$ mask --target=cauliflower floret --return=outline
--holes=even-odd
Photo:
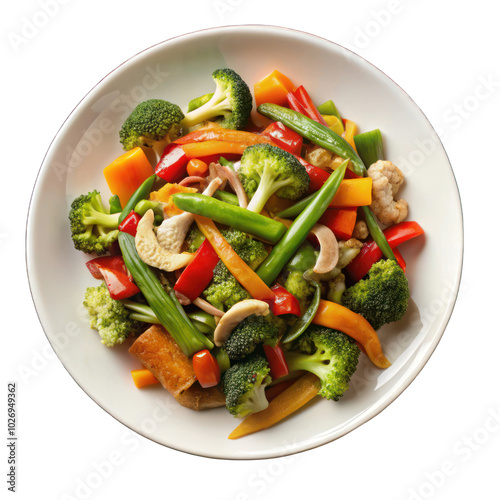
[[[403,174],[400,169],[391,162],[380,160],[370,166],[368,170],[368,175],[373,179],[372,196],[372,202],[370,207],[374,213],[383,224],[389,226],[403,221],[408,216],[408,203],[403,199],[395,200],[395,196],[404,180]]]

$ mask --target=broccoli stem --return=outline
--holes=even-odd
[[[304,370],[312,373],[322,380],[324,380],[329,374],[331,372],[330,363],[325,363],[325,361],[329,361],[329,358],[324,356],[324,350],[318,349],[314,354],[304,354],[291,351],[287,352],[286,358],[288,366],[290,372],[295,371]]]
[[[289,181],[286,179],[282,181],[276,181],[274,176],[269,168],[264,167],[262,176],[257,189],[249,203],[247,209],[256,213],[260,213],[264,207],[270,196],[283,187],[288,185]]]
[[[228,111],[229,105],[225,91],[218,86],[217,86],[216,90],[210,100],[201,106],[187,113],[181,123],[183,127],[188,128],[196,124],[223,114],[223,112]]]

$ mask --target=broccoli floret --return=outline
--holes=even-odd
[[[408,281],[401,267],[393,260],[382,260],[372,265],[368,276],[347,289],[342,296],[342,305],[363,316],[377,330],[385,324],[400,320],[404,315],[408,307],[409,293]]]
[[[274,316],[271,313],[266,316],[258,316],[254,314],[247,317],[238,324],[224,344],[224,347],[232,363],[239,361],[255,351],[256,347],[260,344],[264,343],[275,346],[279,339],[280,330]]]
[[[360,350],[354,340],[343,333],[324,327],[312,325],[285,351],[285,355],[290,371],[303,370],[309,371],[319,377],[321,384],[319,395],[327,399],[338,401],[348,388],[350,380],[356,369],[359,357]]]
[[[251,298],[250,294],[244,289],[223,263],[222,261],[219,261],[214,269],[212,281],[210,283],[203,293],[204,298],[215,307],[221,310],[226,311],[235,304],[243,300]]]
[[[101,255],[108,252],[112,245],[116,240],[118,236],[118,224],[119,213],[111,214],[104,206],[99,192],[95,190],[85,195],[81,195],[72,202],[69,214],[70,224],[73,242],[76,249],[88,253],[94,253]]]
[[[290,271],[287,276],[283,284],[284,288],[297,298],[300,304],[302,313],[304,313],[308,306],[315,292],[315,286],[311,282],[304,279],[302,271]]]
[[[161,99],[150,99],[139,104],[136,107],[125,121],[119,133],[120,141],[126,151],[134,148],[143,146],[150,147],[160,156],[163,152],[164,148],[172,141],[180,136],[182,129],[180,124],[184,116],[179,106]]]
[[[342,303],[342,296],[346,289],[345,279],[345,275],[341,272],[333,280],[328,281],[328,287],[327,300],[340,304]]]
[[[315,292],[315,286],[308,280],[303,277],[305,272],[311,270],[315,265],[319,252],[306,240],[299,248],[284,268],[284,272],[281,278],[282,285],[299,300],[303,314],[308,306]]]
[[[220,126],[231,129],[237,129],[242,128],[246,125],[251,113],[252,105],[252,96],[248,86],[237,73],[231,69],[225,68],[215,70],[212,74],[212,77],[215,82],[216,86],[215,92],[207,102],[193,110],[187,113],[181,123],[183,127],[190,128],[203,122],[209,120],[216,120]]]
[[[278,147],[268,144],[256,144],[246,148],[242,156],[238,174],[239,178],[250,201],[247,208],[259,214],[272,194],[284,199],[296,200],[303,196],[309,188],[309,176],[304,166],[291,154]]]
[[[112,299],[106,286],[103,282],[100,286],[87,288],[83,304],[90,316],[90,327],[94,329],[98,330],[102,343],[108,347],[112,347],[116,345],[122,344],[129,335],[136,335],[143,332],[146,326],[145,322],[135,320],[133,312],[122,303],[124,302]],[[154,322],[153,317],[150,322]]]
[[[205,239],[205,237],[199,229],[195,222],[191,227],[186,237],[187,251],[191,253],[196,252],[201,245]]]
[[[203,293],[204,298],[216,308],[226,311],[239,301],[251,298],[249,294],[229,271],[222,261],[219,261],[214,270],[213,279]],[[231,229],[221,230],[222,234],[238,255],[254,270],[266,257],[267,253],[264,245],[261,241],[250,238],[246,233],[230,228]]]
[[[222,234],[231,246],[242,259],[254,270],[265,260],[268,254],[262,241],[254,239],[247,234],[232,228],[230,228],[222,231]]]
[[[266,358],[261,353],[253,353],[242,361],[230,367],[222,376],[223,389],[226,397],[226,407],[230,413],[238,417],[244,417],[252,413],[258,412],[267,408],[268,404],[265,394],[265,387],[271,382],[270,371]]]

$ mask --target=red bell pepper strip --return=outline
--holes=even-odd
[[[382,252],[376,243],[373,240],[368,242],[362,247],[360,252],[345,269],[353,280],[358,281],[364,277],[368,272],[373,264],[382,258]],[[388,228],[383,231],[390,247],[394,249],[400,244],[425,232],[418,223],[413,221],[405,221]]]
[[[393,252],[396,258],[396,260],[404,272],[406,272],[406,262],[400,252],[396,247],[395,249],[394,247]]]
[[[206,238],[197,251],[195,257],[184,270],[177,281],[174,286],[174,290],[188,297],[191,301],[195,300],[208,285],[213,277],[213,272],[215,267],[219,261],[219,257],[208,240]]]
[[[272,140],[277,146],[295,155],[300,155],[304,138],[297,133],[280,122],[272,122],[261,134],[261,135]]]
[[[320,218],[319,223],[324,225],[331,229],[334,234],[338,239],[347,240],[351,238],[357,218],[357,207],[350,207],[346,208],[328,208]]]
[[[305,111],[305,115],[310,118],[326,126],[328,126],[326,122],[322,116],[317,109],[305,88],[301,84],[293,93],[293,95],[301,105]]]
[[[263,348],[269,365],[271,378],[275,380],[284,376],[288,375],[289,371],[287,363],[282,349],[280,345],[273,347],[269,345],[264,344]]]
[[[170,183],[174,183],[180,180],[185,175],[187,164],[189,160],[181,145],[173,143],[169,143],[164,150],[162,155],[155,169],[156,175]]]
[[[205,349],[194,354],[192,359],[193,367],[196,377],[201,386],[205,388],[216,386],[219,382],[221,376],[220,369],[215,357],[206,349]]]
[[[273,314],[275,315],[292,314],[296,316],[301,316],[301,311],[300,304],[297,298],[280,285],[277,284],[270,288],[274,293],[276,298],[275,298],[273,306]]]
[[[116,300],[120,300],[132,297],[140,291],[138,287],[133,283],[132,278],[128,273],[122,256],[102,256],[87,262],[87,267],[91,273],[95,278],[104,279],[111,297]]]
[[[97,257],[87,262],[86,265],[92,276],[97,279],[102,279],[102,274],[100,268],[102,267],[126,274],[127,274],[127,270],[122,255],[107,255],[105,256]]]
[[[304,107],[294,94],[293,92],[289,92],[286,97],[288,106],[289,108],[302,114],[308,117],[306,109]]]
[[[121,300],[129,298],[136,294],[141,290],[132,282],[132,278],[128,275],[114,270],[102,267],[100,269],[103,278],[106,284],[111,297],[116,300]]]
[[[126,218],[120,223],[118,227],[120,231],[125,232],[135,237],[136,235],[138,224],[141,218],[139,214],[132,210]]]
[[[309,176],[310,180],[309,187],[309,191],[312,192],[318,191],[330,176],[330,173],[324,170],[309,163],[298,155],[294,155],[299,162],[304,166]]]

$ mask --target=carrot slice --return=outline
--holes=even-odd
[[[202,160],[193,158],[188,162],[187,167],[187,174],[190,176],[201,176],[205,174],[208,170],[209,168],[207,164],[207,163]]]
[[[339,304],[325,300],[321,300],[318,309],[312,321],[315,324],[338,330],[348,335],[361,344],[369,358],[378,368],[388,368],[391,364],[387,359],[383,353],[380,341],[376,332],[367,320],[362,316]]]
[[[124,207],[132,195],[147,178],[154,174],[154,170],[145,153],[141,148],[137,147],[120,156],[104,169],[103,173],[111,193],[118,195],[122,207]]]
[[[289,387],[272,399],[266,409],[253,414],[248,417],[235,428],[228,437],[230,439],[237,439],[250,434],[266,429],[282,420],[296,411],[305,405],[317,395],[320,388],[320,379],[310,372],[301,377]]]
[[[156,378],[148,369],[144,368],[145,369],[140,369],[132,370],[131,373],[134,383],[137,388],[141,388],[147,386],[159,383],[159,382]]]

